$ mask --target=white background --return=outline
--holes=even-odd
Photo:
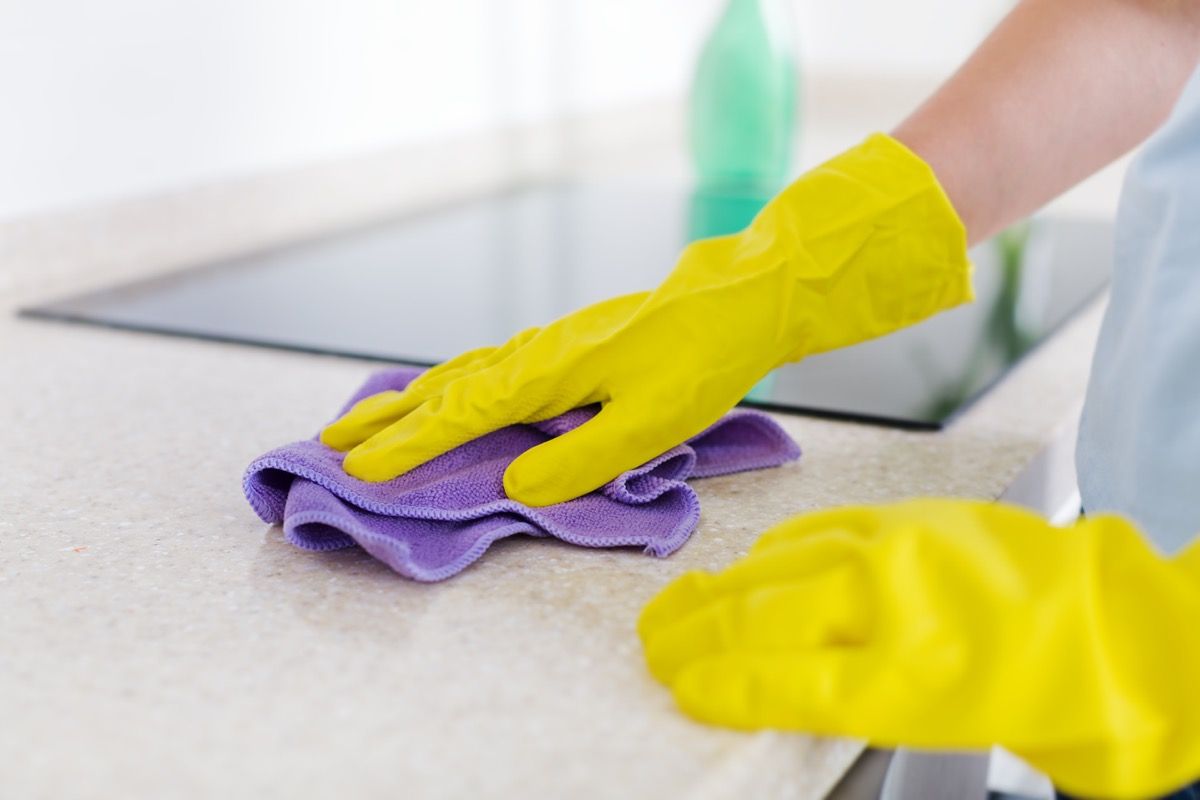
[[[601,110],[686,92],[695,53],[723,4],[720,0],[0,0],[0,220],[284,168],[567,114]],[[804,70],[874,75],[951,70],[999,17],[1003,1],[779,0],[793,4]]]

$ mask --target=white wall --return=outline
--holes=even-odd
[[[135,195],[568,113],[596,110],[684,92],[696,51],[722,0],[0,0],[0,218]],[[806,70],[943,70],[954,64],[982,34],[1001,2],[850,0],[794,0]]]

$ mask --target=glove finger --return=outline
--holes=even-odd
[[[426,399],[437,394],[451,381],[489,365],[491,358],[500,348],[489,346],[467,351],[428,369],[416,377],[404,390],[405,395]]]
[[[327,446],[340,451],[348,450],[374,435],[398,418],[397,410],[407,403],[407,391],[387,390],[364,398],[356,403],[344,414],[324,428],[320,434],[320,441]]]
[[[538,327],[532,327],[518,333],[500,346],[476,349],[430,369],[420,376],[407,389],[419,389],[426,399],[436,396],[451,382],[500,363],[525,345],[544,329]],[[589,309],[597,316],[596,322],[616,323],[625,319],[643,302],[648,293],[641,292],[614,297],[597,303]]]
[[[471,351],[422,373],[402,390],[389,390],[366,397],[356,403],[345,413],[322,430],[320,439],[323,444],[340,451],[346,451],[374,436],[439,392],[444,385],[485,360],[496,348],[488,347]]]
[[[441,393],[451,382],[489,367],[501,361],[537,334],[538,328],[531,328],[518,334],[499,347],[484,347],[465,352],[420,374],[402,391],[386,391],[363,399],[322,431],[320,440],[328,446],[344,452],[364,442],[414,410],[427,400]]]
[[[692,663],[678,675],[671,688],[677,703],[685,714],[699,721],[741,729],[773,728],[834,735],[872,735],[870,719],[863,719],[863,690],[876,680],[884,663],[881,655],[870,648],[843,648],[831,647],[796,653],[723,653]],[[887,714],[886,706],[876,709],[866,706],[865,714]],[[879,694],[867,691],[868,698]]]
[[[526,420],[532,409],[541,405],[534,391],[523,389],[523,382],[509,373],[502,381],[491,372],[502,367],[498,365],[452,382],[443,393],[426,401],[410,413],[348,452],[343,460],[343,467],[351,476],[374,482],[389,480],[463,444],[499,429]],[[496,388],[502,385],[509,387],[502,392]]]
[[[416,390],[426,399],[440,393],[452,381],[495,365],[526,344],[539,333],[540,328],[532,327],[519,332],[498,347],[489,346],[471,350],[433,367],[421,374],[407,387],[406,391]]]
[[[648,640],[662,629],[695,612],[714,600],[719,595],[712,586],[716,579],[715,574],[699,571],[689,571],[673,580],[657,593],[643,608],[638,618],[637,627],[638,634],[644,646]]]
[[[673,625],[724,597],[775,584],[792,582],[844,564],[862,550],[862,544],[839,530],[821,536],[780,545],[769,558],[747,556],[716,575],[696,571],[687,573],[670,583],[644,607],[638,622],[638,631],[643,640],[660,630]]]
[[[814,576],[785,583],[770,583],[739,594],[727,595],[670,625],[657,630],[645,640],[645,652],[649,670],[661,682],[669,685],[692,664],[722,653],[775,653],[798,652],[829,645],[861,645],[867,641],[872,618],[869,597],[863,586],[861,572],[852,564],[845,563]]]
[[[682,440],[665,431],[667,427],[635,402],[612,401],[602,407],[597,415],[573,430],[526,451],[509,465],[504,476],[505,491],[510,498],[531,506],[546,506],[571,500],[601,487],[622,473],[641,465],[676,445]]]
[[[516,335],[500,347],[485,347],[466,352],[423,373],[407,386],[391,408],[391,417],[378,426],[370,435],[378,432],[391,423],[410,413],[426,401],[441,394],[449,385],[455,381],[493,366],[506,358],[537,334],[539,328],[530,328]]]

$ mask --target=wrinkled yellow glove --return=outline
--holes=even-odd
[[[374,482],[389,479],[467,441],[509,424],[545,420],[578,406],[601,402],[603,409],[587,423],[518,457],[505,472],[507,495],[535,507],[564,501],[585,493],[702,431],[738,402],[761,377],[783,363],[894,331],[972,297],[964,229],[928,165],[895,140],[879,134],[799,178],[766,206],[744,232],[690,244],[675,269],[655,291],[594,306],[522,334],[500,348],[472,351],[410,390],[367,398],[322,432],[322,442],[347,452],[343,466],[351,475]]]
[[[837,510],[800,517],[766,532],[746,557],[718,575],[692,572],[673,582],[645,608],[638,625],[651,673],[671,689],[683,711],[700,720],[739,728],[771,727],[864,738],[879,744],[948,749],[1006,747],[1045,772],[1064,790],[1091,797],[1143,797],[1165,793],[1200,776],[1200,543],[1172,562],[1157,555],[1131,525],[1112,515],[1092,518],[1060,529],[1025,511],[997,504],[926,499],[886,507]]]

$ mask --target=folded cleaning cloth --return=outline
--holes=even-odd
[[[735,409],[702,433],[636,469],[624,473],[599,490],[571,501],[538,509],[507,499],[501,482],[506,466],[523,451],[580,425],[597,412],[595,408],[578,409],[542,423],[511,426],[476,439],[385,483],[368,483],[349,476],[342,470],[342,454],[312,439],[287,445],[261,456],[249,466],[243,480],[244,493],[257,514],[267,523],[282,523],[287,541],[302,549],[322,551],[358,545],[402,575],[420,581],[438,581],[453,576],[478,559],[495,540],[518,534],[555,538],[586,547],[641,546],[647,554],[663,557],[678,549],[696,528],[700,511],[698,497],[685,480],[775,466],[799,458],[799,448],[775,422],[761,413]],[[362,398],[388,389],[402,390],[421,370],[401,367],[372,375],[348,402],[342,412]]]

